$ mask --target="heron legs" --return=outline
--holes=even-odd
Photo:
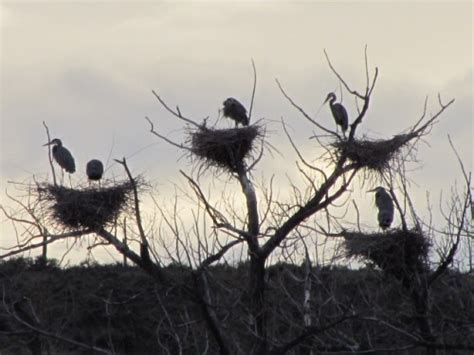
[[[346,135],[346,131],[342,129],[342,126],[341,129],[340,129],[342,133],[343,138],[345,139],[347,138]],[[336,132],[339,136],[339,127],[341,126],[337,125],[336,126]]]

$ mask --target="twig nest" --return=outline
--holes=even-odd
[[[397,135],[388,140],[379,140],[355,139],[350,141],[340,140],[332,143],[339,155],[346,155],[348,159],[357,164],[360,168],[364,168],[382,173],[390,168],[390,162],[392,158],[399,154],[402,147],[406,145],[409,141],[417,136],[415,133]]]
[[[375,233],[369,234],[350,232],[344,233],[346,257],[351,258],[356,258],[371,262],[378,266],[385,272],[394,276],[401,281],[411,278],[414,273],[424,271],[426,267],[425,264],[429,250],[430,244],[426,237],[420,232],[413,230],[406,231],[400,230],[391,230],[384,233]]]
[[[125,182],[102,188],[95,188],[75,189],[47,184],[38,187],[40,200],[49,202],[48,211],[51,216],[57,223],[66,228],[72,229],[87,228],[97,229],[115,221],[121,211],[129,207],[133,200],[130,196],[133,190],[131,182]]]
[[[191,150],[199,159],[204,164],[224,169],[235,172],[240,165],[241,167],[244,160],[250,155],[253,149],[255,139],[263,136],[262,131],[262,127],[258,125],[252,125],[238,128],[224,129],[213,129],[202,126],[190,133],[190,140]]]

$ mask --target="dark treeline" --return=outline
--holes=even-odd
[[[101,348],[116,354],[179,354],[218,353],[218,348],[205,325],[198,298],[192,291],[193,278],[191,269],[173,264],[162,270],[172,282],[161,286],[137,267],[89,264],[60,269],[54,260],[18,258],[0,262],[0,277],[3,296],[0,311],[0,354],[85,354],[100,353]],[[397,280],[370,266],[357,270],[340,267],[325,268],[278,264],[268,267],[267,280],[268,330],[271,338],[284,343],[299,336],[303,322],[307,326],[319,328],[310,339],[311,347],[301,344],[287,353],[301,354],[340,352],[380,352],[391,350],[400,353],[424,353],[416,347],[417,319],[410,298]],[[450,271],[443,274],[431,291],[431,312],[428,316],[434,333],[443,335],[435,343],[464,344],[474,330],[474,279],[471,275]],[[248,293],[244,287],[249,264],[243,263],[234,267],[218,265],[209,268],[208,279],[212,287],[216,316],[220,321],[228,339],[239,339],[239,344],[234,343],[244,354],[247,345],[240,342],[249,331],[247,301]],[[305,290],[310,290],[308,301],[309,318],[305,318],[305,309],[300,307],[305,297]],[[83,349],[73,344],[74,340],[91,347]],[[445,349],[446,353],[470,353],[459,349],[455,352]],[[36,324],[43,334],[30,328]],[[23,319],[29,326],[22,324]]]

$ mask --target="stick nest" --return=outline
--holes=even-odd
[[[388,140],[379,140],[357,139],[351,140],[351,141],[339,140],[331,144],[336,148],[339,156],[346,155],[350,160],[358,165],[358,167],[367,169],[382,173],[390,168],[390,162],[396,155],[400,153],[401,148],[406,145],[409,141],[418,135],[415,133],[397,135]]]
[[[392,275],[402,281],[409,279],[416,273],[425,271],[426,265],[426,261],[430,247],[430,243],[424,235],[417,231],[411,230],[407,231],[399,230],[393,230],[383,233],[375,233],[369,234],[349,232],[344,234],[345,241],[346,257],[351,258],[356,258],[369,261],[381,268],[384,272]]]
[[[129,208],[134,199],[131,195],[133,191],[133,186],[130,181],[99,188],[74,189],[63,186],[57,186],[48,184],[39,186],[38,190],[41,201],[49,202],[48,211],[51,217],[60,225],[68,229],[89,228],[96,229],[104,227],[108,224],[113,223],[122,211]]]
[[[212,166],[236,172],[239,166],[242,166],[243,160],[250,155],[254,147],[255,139],[263,136],[262,127],[258,125],[252,125],[238,128],[226,129],[213,129],[202,126],[190,133],[190,140],[191,150],[204,165]]]

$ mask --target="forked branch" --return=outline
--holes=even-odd
[[[178,106],[177,105],[176,111],[175,111],[169,107],[163,99],[153,90],[152,91],[153,94],[164,108],[173,115],[178,118],[198,128],[200,127],[200,125],[192,120],[192,119],[187,118],[182,115],[180,110]]]
[[[284,96],[290,103],[293,107],[294,107],[307,119],[312,123],[325,132],[329,134],[337,137],[339,136],[336,132],[326,128],[314,120],[306,113],[302,107],[295,103],[293,99],[286,93],[278,79],[275,79],[276,82],[280,90]]]

